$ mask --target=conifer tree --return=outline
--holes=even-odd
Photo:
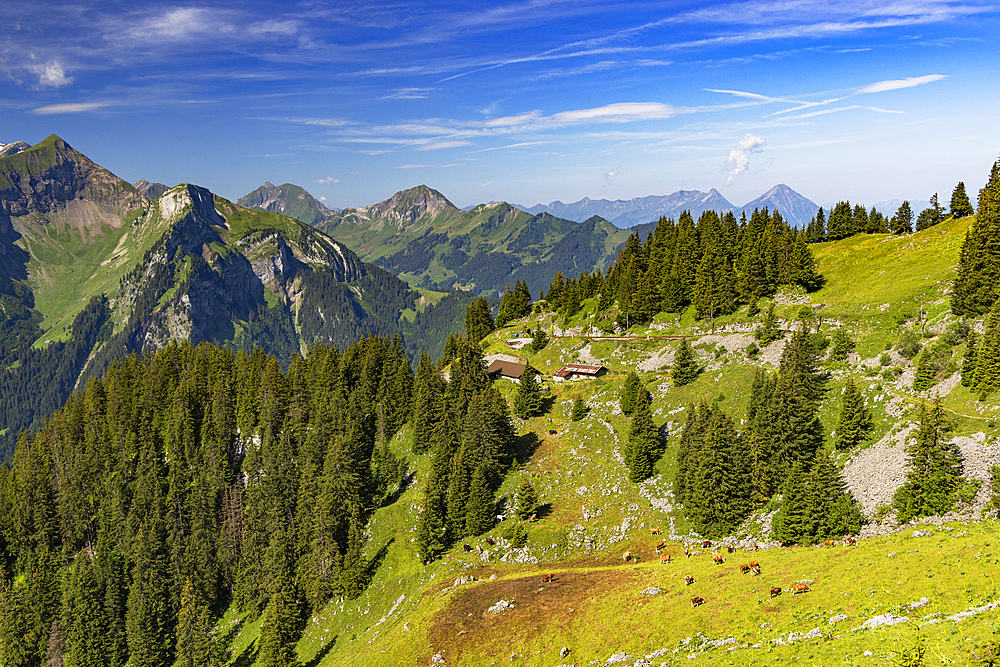
[[[912,225],[913,215],[912,210],[908,201],[904,201],[899,207],[889,223],[890,231],[895,234],[911,233],[913,230]]]
[[[952,290],[952,312],[960,316],[981,316],[989,311],[997,297],[997,286],[1000,282],[1000,161],[996,161],[993,166],[986,186],[980,190],[976,219],[967,232],[960,250],[959,261]]]
[[[652,420],[652,413],[649,401],[645,396],[640,396],[633,414],[623,456],[629,471],[629,480],[638,483],[652,476],[656,462],[659,458],[662,450],[659,433]]]
[[[586,417],[588,410],[587,406],[580,396],[575,397],[572,405],[571,420],[575,422],[580,421]]]
[[[689,344],[686,338],[682,338],[675,354],[674,360],[671,370],[671,378],[675,387],[683,386],[695,380],[700,372],[700,368],[694,351]]]
[[[73,567],[63,592],[61,625],[64,629],[67,649],[63,656],[64,664],[71,666],[86,667],[98,667],[111,662],[105,650],[105,644],[109,628],[104,608],[104,602],[100,584],[96,576],[95,569],[88,556],[81,554],[74,560]]]
[[[975,330],[971,329],[966,339],[966,350],[963,360],[961,370],[961,385],[967,387],[972,387],[974,383],[976,370],[976,359],[979,343],[979,337]]]
[[[465,519],[465,534],[471,536],[480,535],[487,532],[495,526],[496,506],[494,491],[490,482],[486,463],[479,465],[473,475],[470,486]]]
[[[471,303],[466,310],[465,332],[470,341],[478,342],[490,334],[494,329],[494,323],[491,307],[484,297],[480,297]]]
[[[749,486],[748,500],[751,511],[756,510],[766,505],[771,493],[765,468],[766,464],[766,457],[755,431],[751,431],[747,438],[747,449],[749,468],[749,476],[747,480]]]
[[[684,502],[685,510],[699,533],[710,538],[717,538],[730,532],[736,528],[750,509],[749,489],[743,482],[747,473],[747,457],[733,426],[732,420],[714,404],[706,408],[700,408],[700,438],[694,443],[696,448],[688,454],[686,464],[690,469],[686,476]]]
[[[968,217],[974,213],[974,209],[967,194],[964,182],[960,181],[955,187],[952,194],[950,204],[950,212],[953,217],[958,218]]]
[[[459,539],[465,535],[465,523],[472,471],[470,467],[472,455],[463,444],[459,452],[452,458],[446,499],[447,515],[447,534],[449,543]]]
[[[635,409],[640,396],[644,394],[645,388],[641,379],[635,371],[630,371],[619,393],[619,406],[623,414],[627,415],[631,415]]]
[[[908,466],[906,480],[894,495],[893,504],[900,522],[904,523],[915,517],[923,517],[947,512],[954,505],[954,492],[957,487],[961,470],[960,456],[954,445],[946,441],[947,424],[940,397],[935,397],[932,406],[922,405],[919,415],[920,423],[916,438],[906,448]]]
[[[864,397],[856,385],[853,378],[848,378],[842,395],[840,413],[836,430],[836,436],[835,447],[839,450],[849,450],[864,442],[874,424],[871,412],[865,404]]]
[[[975,353],[975,371],[971,387],[972,391],[977,392],[982,399],[1000,388],[1000,300],[996,300],[986,320],[986,329]]]
[[[213,620],[207,606],[198,600],[190,581],[186,581],[181,596],[181,606],[178,613],[177,632],[176,663],[177,667],[222,667],[225,663],[223,652],[215,637]]]
[[[782,487],[782,500],[781,507],[772,520],[772,529],[775,536],[784,544],[812,544],[815,534],[814,519],[810,495],[808,469],[806,461],[799,460],[792,465]]]
[[[706,317],[712,320],[713,332],[715,317],[732,312],[735,308],[734,275],[725,255],[712,243],[707,246],[697,269],[693,297],[696,309],[696,317],[702,319]]]
[[[529,479],[525,477],[519,486],[516,493],[516,503],[514,511],[514,515],[518,520],[523,521],[531,517],[536,511],[538,507],[538,497],[534,488]]]
[[[513,402],[513,409],[515,414],[523,420],[541,414],[544,403],[537,378],[540,373],[529,364],[525,366],[518,382],[518,387]]]
[[[364,531],[365,527],[361,509],[357,504],[353,504],[350,510],[350,517],[341,575],[341,587],[346,598],[351,599],[357,598],[363,591],[367,583],[367,563],[364,557],[364,550],[365,542]]]
[[[775,311],[775,306],[772,302],[769,306],[761,323],[754,331],[754,336],[761,345],[766,345],[783,337],[782,332],[778,329]]]

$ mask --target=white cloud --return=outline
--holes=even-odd
[[[882,92],[887,91],[908,88],[934,82],[947,78],[947,75],[942,75],[937,74],[918,77],[911,77],[903,79],[882,81],[865,86],[855,91],[859,94]]]
[[[412,169],[427,168],[431,168],[436,165],[424,164],[407,164],[405,165],[399,165],[396,169]]]
[[[39,77],[39,86],[46,86],[59,87],[69,84],[74,80],[73,77],[67,77],[61,64],[57,61],[50,61],[52,62],[33,66],[32,69]]]
[[[417,146],[415,150],[422,151],[426,151],[446,149],[471,145],[471,142],[466,140],[452,140],[448,141],[439,141]]]
[[[32,113],[40,115],[64,114],[69,113],[78,113],[92,111],[101,108],[111,106],[109,103],[99,102],[94,102],[90,103],[67,103],[48,105],[34,109]]]
[[[727,181],[727,185],[731,185],[749,166],[749,154],[756,153],[762,151],[766,143],[763,137],[756,136],[748,132],[743,139],[731,151],[724,167],[731,173]]]
[[[339,183],[340,179],[335,178],[331,176],[332,177],[323,178],[312,181],[318,184],[328,184]]]
[[[424,99],[428,97],[428,93],[434,90],[433,88],[404,87],[404,88],[396,89],[390,94],[383,97],[383,99]]]

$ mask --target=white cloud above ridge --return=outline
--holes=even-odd
[[[39,86],[43,86],[60,87],[72,83],[75,78],[66,76],[65,72],[61,63],[57,61],[50,61],[50,62],[33,66],[32,69],[39,78]]]

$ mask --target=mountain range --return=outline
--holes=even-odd
[[[797,193],[786,185],[781,184],[774,187],[766,193],[741,207],[734,206],[714,188],[707,193],[695,190],[681,190],[668,195],[654,195],[626,200],[613,200],[584,198],[574,203],[566,204],[559,201],[529,207],[516,205],[520,209],[533,214],[548,213],[580,222],[595,215],[600,216],[620,228],[628,228],[645,223],[654,222],[661,217],[676,219],[682,211],[687,210],[696,218],[704,211],[711,210],[721,213],[731,211],[738,215],[744,212],[751,214],[755,208],[780,211],[783,217],[794,226],[801,227],[809,223],[819,206]]]
[[[0,328],[0,394],[0,458],[8,458],[17,434],[56,408],[86,378],[100,375],[111,362],[132,352],[151,352],[178,340],[205,341],[249,351],[259,348],[285,362],[317,342],[343,347],[366,334],[391,337],[420,322],[418,310],[428,311],[428,299],[387,271],[363,261],[347,247],[312,226],[280,214],[244,208],[193,184],[176,185],[153,200],[53,135],[37,145],[0,159],[0,303],[5,315]],[[442,338],[456,329],[452,303],[447,311],[450,327],[438,335]],[[412,345],[425,343],[412,334]]]

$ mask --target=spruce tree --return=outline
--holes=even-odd
[[[627,415],[631,415],[635,409],[640,396],[645,393],[645,388],[640,377],[634,371],[630,371],[619,393],[619,406],[623,414]]]
[[[955,187],[952,194],[950,204],[950,212],[953,217],[958,218],[962,218],[967,217],[973,214],[974,210],[967,194],[964,182],[960,181]]]
[[[842,395],[840,413],[836,429],[835,447],[839,450],[846,451],[854,448],[861,444],[868,436],[874,424],[871,412],[865,404],[864,397],[856,385],[853,378],[848,378]]]
[[[659,458],[662,450],[659,433],[652,420],[652,413],[650,403],[643,395],[637,402],[637,406],[633,414],[623,456],[628,467],[630,480],[637,483],[649,478],[653,474],[656,462]]]
[[[772,302],[769,306],[761,323],[754,331],[754,336],[761,345],[766,345],[783,337],[782,332],[778,329],[775,311],[775,306]]]
[[[985,331],[975,353],[975,371],[971,387],[972,391],[980,395],[981,400],[993,392],[1000,388],[1000,300],[996,300],[987,318]]]
[[[688,384],[696,379],[700,371],[700,368],[694,351],[689,344],[686,338],[682,338],[680,343],[675,353],[674,362],[671,368],[671,378],[674,386],[679,387]]]
[[[980,191],[976,219],[967,232],[959,253],[959,261],[952,290],[952,312],[959,316],[980,316],[989,311],[997,297],[997,286],[1000,282],[1000,160],[993,165],[987,185]]]
[[[908,201],[904,201],[899,207],[889,223],[890,231],[894,234],[912,233],[912,225],[913,215],[912,210]]]
[[[514,515],[518,520],[523,521],[531,517],[536,511],[538,507],[538,497],[534,488],[529,479],[525,477],[516,492],[516,502],[514,510]]]
[[[956,447],[946,441],[947,423],[940,397],[935,397],[932,406],[922,405],[919,415],[920,422],[916,439],[906,446],[907,460],[907,472],[906,481],[896,492],[892,500],[901,524],[913,518],[945,513],[953,506],[955,493],[961,472],[961,459]]]
[[[216,640],[214,632],[214,622],[207,606],[198,599],[189,579],[185,584],[181,596],[181,606],[178,613],[177,630],[176,667],[221,667],[226,663],[222,648]]]
[[[496,506],[494,493],[485,464],[480,464],[473,475],[470,487],[465,520],[465,534],[472,536],[480,535],[487,532],[495,526]]]
[[[972,387],[974,383],[976,370],[976,359],[979,343],[979,337],[975,330],[971,329],[966,339],[966,351],[963,358],[961,370],[961,385],[967,387]]]
[[[494,322],[491,307],[484,297],[480,297],[471,303],[466,310],[465,333],[471,341],[478,342],[490,334],[494,329]]]
[[[515,414],[522,419],[526,419],[542,414],[544,402],[537,379],[539,372],[530,365],[526,365],[518,381],[518,387],[513,402],[513,409]]]
[[[571,420],[575,422],[580,421],[586,417],[588,410],[587,406],[580,396],[575,397],[572,405]]]
[[[782,503],[772,522],[772,529],[776,537],[784,544],[811,544],[816,534],[807,462],[799,460],[792,465],[782,487]]]

